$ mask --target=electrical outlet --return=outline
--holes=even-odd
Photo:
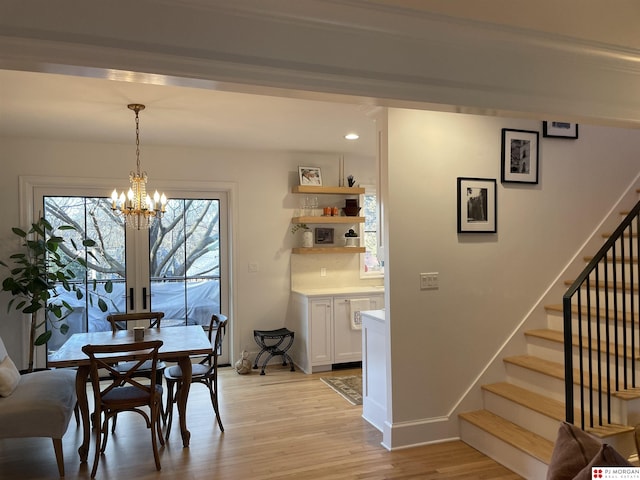
[[[326,268],[322,267],[320,270],[320,276],[322,277],[326,277],[327,273]]]
[[[420,290],[433,289],[439,289],[439,272],[431,272],[429,273],[420,273]]]
[[[259,271],[259,267],[258,263],[253,263],[253,262],[248,264],[248,272],[251,273],[256,273]]]

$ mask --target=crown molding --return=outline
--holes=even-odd
[[[640,121],[640,100],[634,100],[640,67],[640,54],[632,49],[436,14],[361,0],[240,0],[232,2],[217,0],[140,0],[134,4],[115,0],[109,16],[75,23],[75,2],[41,3],[37,21],[29,21],[29,1],[0,18],[0,68],[42,71],[184,85],[239,91],[261,89],[289,96],[331,95],[371,105],[487,112],[514,112],[526,115],[561,115],[565,118],[623,123]],[[130,23],[114,21],[128,14],[142,14],[151,11],[149,22],[159,28],[134,31]],[[173,24],[171,31],[161,28]]]

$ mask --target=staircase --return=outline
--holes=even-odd
[[[460,414],[460,435],[462,440],[525,478],[538,480],[545,479],[560,422],[568,419],[632,460],[637,459],[633,433],[635,424],[640,423],[640,390],[634,381],[623,382],[620,378],[640,377],[640,362],[638,324],[639,243],[637,239],[640,222],[636,217],[631,232],[618,228],[614,234],[604,234],[606,244],[629,245],[622,261],[612,261],[611,251],[604,253],[607,258],[596,276],[578,287],[579,299],[568,299],[566,316],[562,304],[545,306],[547,328],[525,331],[527,353],[502,359],[505,371],[505,381],[482,386],[483,409]],[[596,313],[614,305],[620,310],[620,304],[632,306],[629,323],[603,326],[602,319],[614,314]],[[589,385],[606,385],[606,371],[615,379],[613,373],[615,364],[619,367],[618,389],[612,388],[610,397],[601,397],[589,391]],[[608,344],[604,332],[618,332],[618,345],[613,345],[614,335],[610,335]],[[565,361],[565,340],[571,343],[569,358]],[[571,336],[565,339],[565,322],[569,322]],[[565,386],[565,378],[572,376],[573,388]],[[585,257],[588,269],[597,259]],[[573,406],[568,408],[564,400],[573,396]],[[613,254],[617,258],[621,253],[614,246]],[[631,213],[640,211],[640,202]],[[621,338],[636,339],[622,343]],[[567,288],[575,282],[567,280]],[[564,364],[572,364],[567,372]]]

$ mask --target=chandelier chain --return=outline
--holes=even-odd
[[[139,145],[140,147],[139,132],[139,109],[136,108],[135,111],[136,136],[136,156],[137,174],[140,175],[140,150]]]

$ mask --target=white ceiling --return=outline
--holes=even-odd
[[[264,149],[304,152],[332,152],[373,157],[375,153],[375,127],[370,108],[351,104],[218,91],[209,89],[159,85],[62,75],[0,70],[0,135],[47,138],[71,141],[126,143],[135,141],[135,114],[126,107],[130,103],[141,103],[147,106],[140,114],[140,144],[179,145],[206,147]],[[350,132],[357,132],[361,138],[356,141],[348,141],[343,136]]]
[[[158,85],[158,81],[142,83],[131,79],[111,80],[72,76],[0,70],[0,135],[40,137],[76,141],[128,143],[134,141],[134,116],[125,106],[129,103],[144,103],[148,108],[141,113],[141,143],[211,147],[270,149],[291,151],[328,152],[375,156],[375,131],[371,113],[375,108],[353,104],[299,99],[285,96],[267,96],[218,91],[212,83],[199,88]],[[506,0],[492,0],[489,4],[475,0],[370,0],[369,6],[411,13],[423,12],[493,25],[552,34],[584,41],[618,46],[634,53],[640,46],[637,22],[640,17],[640,3],[635,0],[618,0],[614,2],[574,0],[538,0],[534,2]],[[359,132],[361,139],[355,142],[345,141],[344,134],[351,131]],[[361,9],[368,4],[359,1]]]

